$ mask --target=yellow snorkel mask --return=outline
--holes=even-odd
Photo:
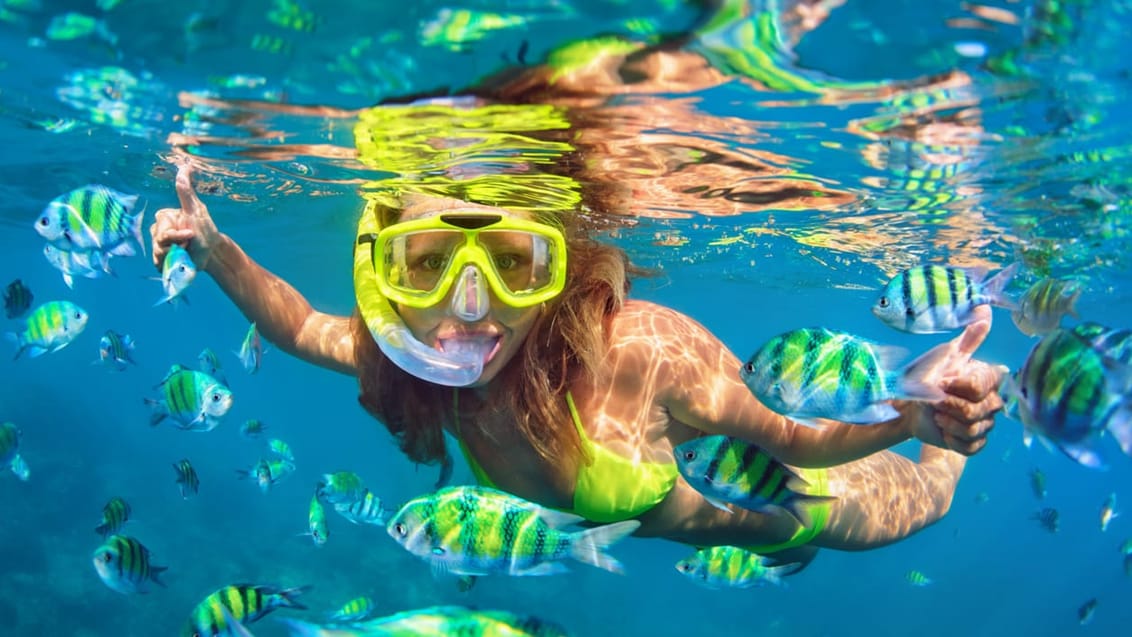
[[[452,210],[380,228],[371,202],[359,224],[354,259],[355,290],[362,316],[383,353],[405,371],[430,382],[452,386],[467,386],[482,374],[483,354],[477,349],[441,351],[418,341],[403,323],[390,302],[421,309],[439,306],[450,296],[449,309],[461,321],[472,322],[484,318],[490,307],[489,288],[502,303],[518,308],[534,306],[557,296],[564,289],[566,273],[566,246],[563,234],[555,227],[480,209]]]

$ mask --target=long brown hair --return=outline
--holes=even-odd
[[[632,268],[623,249],[585,237],[578,223],[567,223],[567,282],[562,294],[545,305],[517,355],[498,375],[490,409],[509,414],[521,434],[543,459],[558,461],[563,458],[583,459],[582,447],[564,399],[565,392],[577,379],[594,376],[607,347],[606,336],[611,317],[621,309],[630,285],[628,277]],[[454,389],[422,381],[398,368],[380,351],[356,310],[353,321],[361,405],[393,434],[403,452],[414,462],[430,464],[443,461],[447,453],[442,425],[454,418]],[[486,404],[466,399],[460,401],[461,408],[488,409]],[[461,414],[461,421],[475,422],[474,412]]]

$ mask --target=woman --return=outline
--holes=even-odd
[[[151,230],[155,262],[159,265],[172,244],[182,244],[269,341],[299,358],[359,378],[361,404],[389,429],[411,461],[426,463],[446,462],[446,432],[456,440],[479,480],[541,504],[577,512],[592,522],[639,519],[638,534],[698,545],[738,544],[791,561],[806,561],[820,547],[863,549],[896,541],[940,519],[949,506],[966,457],[982,448],[1002,403],[995,390],[1002,372],[970,358],[991,328],[988,308],[953,342],[930,375],[948,396],[937,404],[899,404],[900,418],[866,427],[832,423],[820,429],[801,426],[765,408],[739,380],[739,358],[694,319],[659,305],[626,299],[632,270],[623,251],[587,238],[579,211],[615,212],[617,198],[591,178],[584,189],[537,187],[520,196],[514,184],[529,181],[530,169],[514,170],[489,185],[473,163],[451,159],[464,149],[485,143],[414,138],[400,148],[389,139],[397,126],[416,130],[438,113],[505,121],[511,141],[529,115],[544,133],[524,139],[536,152],[517,154],[546,158],[551,150],[585,138],[585,130],[556,134],[567,127],[546,104],[590,102],[618,92],[618,84],[586,79],[585,72],[600,78],[651,77],[649,89],[665,90],[665,76],[710,85],[722,80],[693,56],[664,46],[647,49],[613,47],[567,76],[536,66],[510,79],[486,83],[477,100],[436,100],[407,115],[394,106],[363,112],[355,138],[363,164],[406,176],[369,190],[357,233],[354,272],[358,309],[350,318],[319,313],[291,286],[257,264],[217,228],[192,188],[190,158],[184,158],[176,179],[181,208],[159,210]],[[802,468],[814,494],[834,496],[802,527],[791,515],[718,510],[678,476],[672,454],[674,446],[705,434],[728,434],[753,442],[787,464]],[[594,168],[596,158],[569,150],[550,163],[556,178]],[[440,163],[427,171],[403,166],[402,147],[417,151],[433,142]],[[918,463],[884,450],[913,436],[926,441]],[[507,153],[492,147],[486,166],[504,166]],[[599,71],[603,64],[638,69],[636,74]],[[490,104],[536,105],[498,113]],[[468,126],[438,127],[456,136]]]

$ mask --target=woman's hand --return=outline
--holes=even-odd
[[[912,435],[926,443],[956,451],[965,455],[973,455],[985,446],[988,434],[994,426],[994,418],[1003,407],[1003,401],[997,390],[1006,368],[971,359],[976,349],[981,345],[991,328],[991,306],[983,305],[975,309],[975,321],[968,325],[961,335],[940,347],[945,349],[933,361],[933,366],[924,372],[925,377],[938,384],[947,396],[936,403],[905,402],[900,408],[907,419]]]
[[[193,188],[191,179],[192,167],[187,159],[182,159],[179,163],[175,183],[181,208],[165,208],[155,212],[155,220],[150,228],[152,252],[155,266],[160,271],[169,248],[174,244],[180,244],[187,250],[198,270],[207,270],[212,251],[222,238],[206,207],[201,201]]]

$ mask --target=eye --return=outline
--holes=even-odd
[[[518,267],[520,264],[520,257],[514,254],[498,254],[494,256],[495,267],[500,271],[504,271]]]
[[[407,532],[405,525],[401,523],[394,524],[394,532],[399,535],[404,536],[408,533]]]
[[[878,306],[882,308],[886,308],[889,304],[887,297],[881,297],[878,302]]]
[[[74,318],[77,320],[81,320],[83,316],[81,312],[77,312],[74,314]]]
[[[684,452],[682,455],[685,461],[690,461],[695,459],[696,455],[694,451],[689,450]]]
[[[442,270],[447,264],[448,260],[445,254],[435,253],[423,257],[419,262],[423,269],[430,270]]]
[[[187,270],[186,266],[182,264],[178,266],[178,271],[183,273],[184,272]]]
[[[754,373],[755,371],[755,366],[753,362],[749,362],[744,365],[744,370],[748,373]]]
[[[686,573],[690,571],[690,565],[685,563],[681,563],[677,565],[677,569],[681,572]]]
[[[215,402],[219,402],[222,398],[222,396],[218,393],[214,393],[212,396],[212,401]]]
[[[40,225],[45,227],[49,225],[49,221],[47,217],[41,217],[39,221]]]
[[[103,555],[103,561],[107,563],[111,562],[113,558],[113,554],[110,552],[105,552]]]

